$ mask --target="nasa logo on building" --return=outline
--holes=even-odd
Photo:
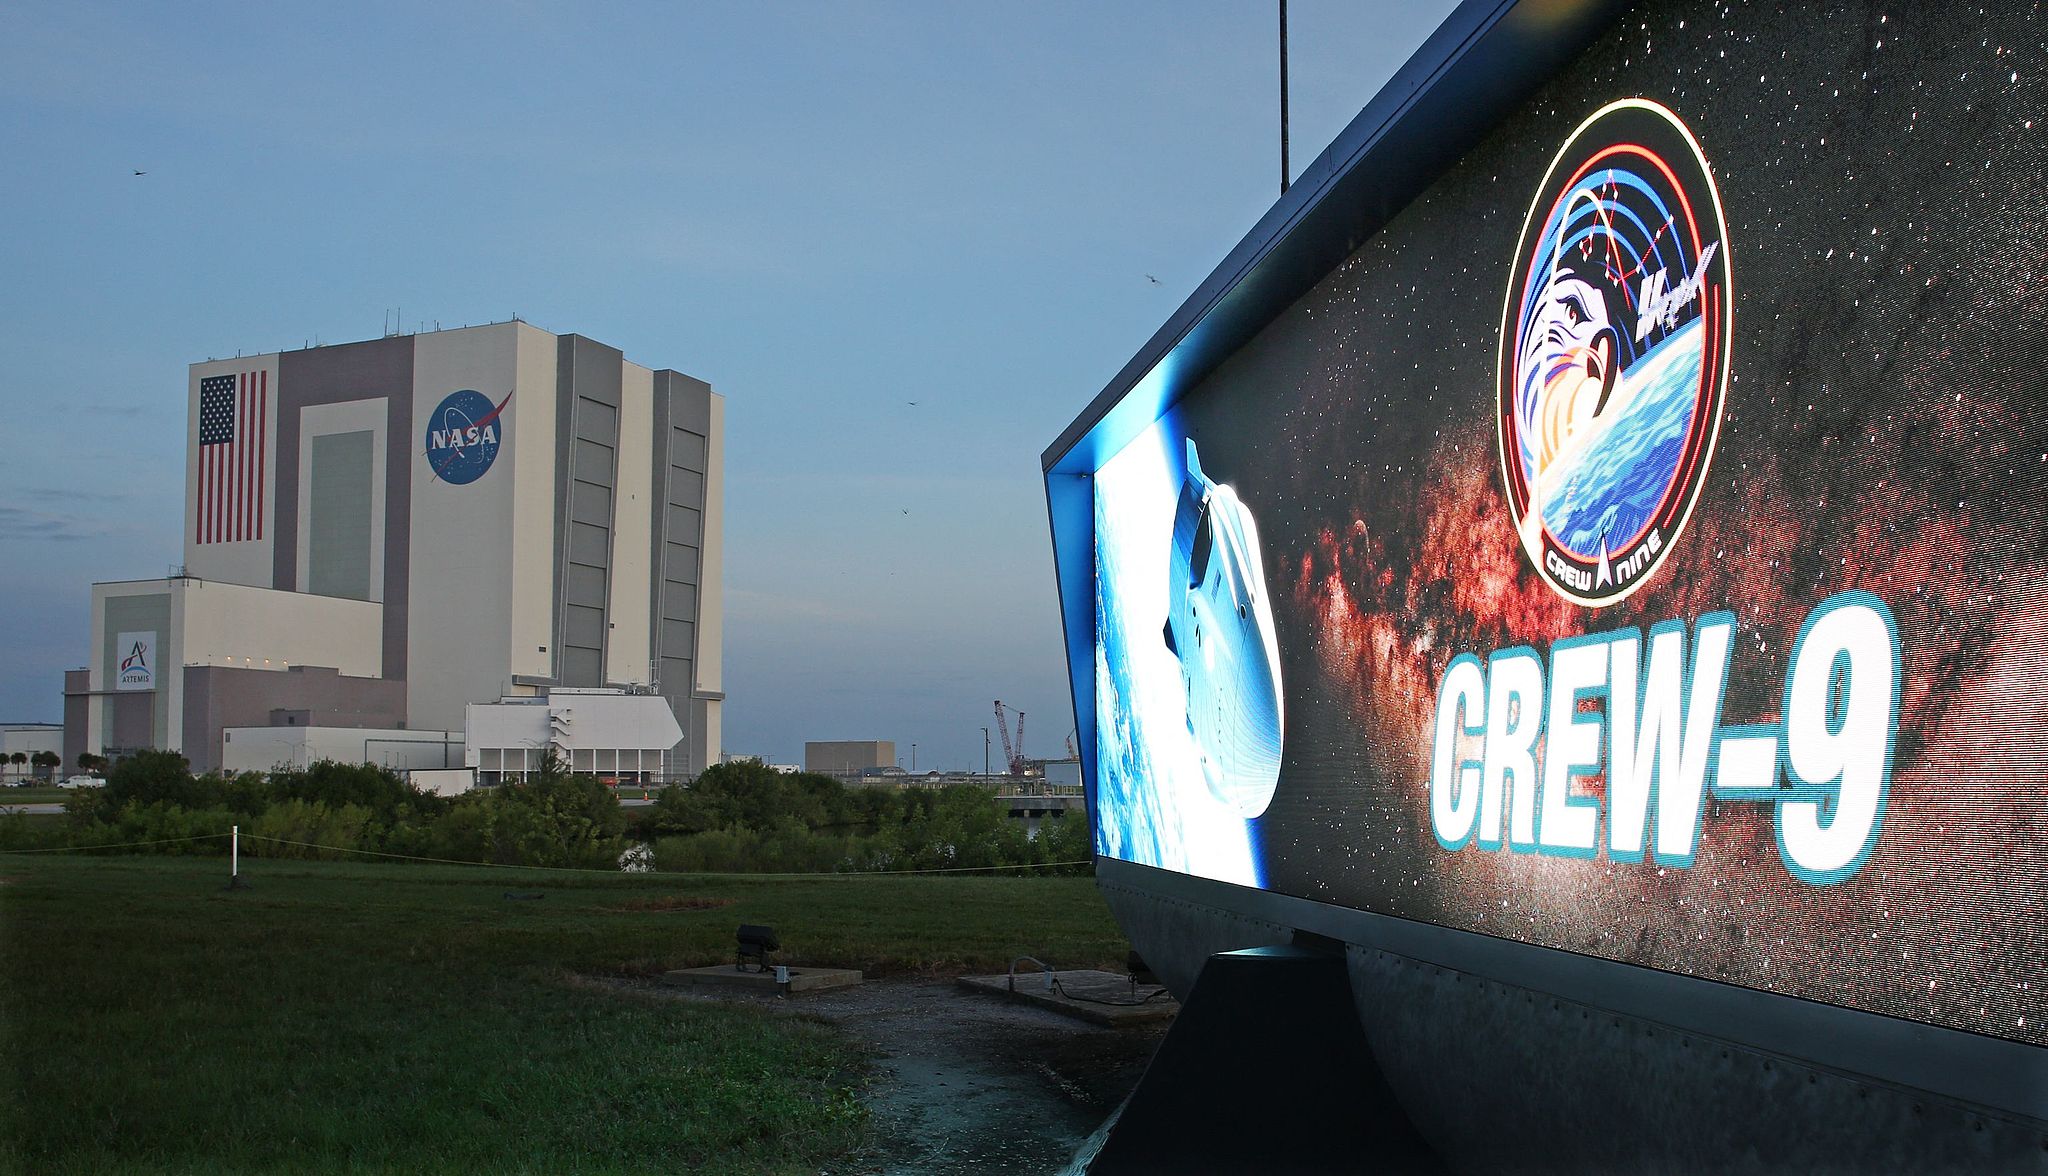
[[[1519,544],[1545,582],[1566,599],[1596,607],[1620,601],[1645,584],[1674,544],[1696,503],[1714,448],[1728,376],[1732,323],[1728,243],[1718,193],[1698,142],[1673,112],[1652,102],[1634,99],[1609,104],[1582,123],[1561,148],[1534,196],[1517,248],[1500,331],[1497,422],[1502,476]]]
[[[500,449],[507,423],[502,414],[512,397],[511,393],[495,405],[479,391],[464,389],[453,392],[440,402],[428,419],[425,438],[425,456],[434,480],[462,486],[477,481],[492,467]]]

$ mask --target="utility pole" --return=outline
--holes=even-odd
[[[916,770],[916,751],[917,745],[914,741],[911,745],[911,757],[910,770],[914,775]]]
[[[1290,173],[1288,135],[1288,101],[1287,0],[1278,0],[1279,19],[1280,157],[1281,168],[1280,193],[1284,196],[1288,190],[1291,178]]]
[[[981,728],[984,736],[984,771],[983,776],[987,777],[990,773],[990,730],[985,726]]]

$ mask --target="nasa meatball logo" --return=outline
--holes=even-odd
[[[1583,122],[1560,150],[1535,194],[1519,242],[1503,311],[1498,372],[1498,438],[1507,499],[1521,548],[1546,583],[1566,599],[1596,607],[1620,601],[1648,582],[1680,534],[1695,504],[1713,453],[1727,380],[1732,333],[1728,243],[1718,194],[1700,146],[1676,114],[1650,101],[1628,100],[1608,105]]]
[[[464,389],[449,394],[433,411],[427,423],[424,452],[434,480],[457,485],[473,483],[490,469],[499,453],[506,422],[501,415],[511,399],[511,393],[495,405],[479,391]]]

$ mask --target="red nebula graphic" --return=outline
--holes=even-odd
[[[1313,632],[1313,667],[1372,752],[1380,820],[1391,810],[1403,839],[1390,850],[1430,874],[1435,902],[1403,913],[1447,925],[2027,1040],[2046,1040],[2038,971],[2048,955],[2048,876],[2038,847],[2048,842],[2048,699],[2040,674],[2048,653],[2048,565],[2003,559],[2024,519],[1972,507],[1984,488],[1962,491],[1916,475],[1900,444],[1916,436],[2022,439],[2029,425],[2006,407],[1951,394],[1912,398],[1913,419],[1890,405],[1809,449],[1737,443],[1726,447],[1691,525],[1650,584],[1624,603],[1595,611],[1564,600],[1532,572],[1518,544],[1481,428],[1445,433],[1428,457],[1414,495],[1375,495],[1347,520],[1327,520],[1276,579],[1284,632]],[[1852,878],[1833,886],[1799,882],[1783,865],[1768,804],[1708,799],[1691,868],[1478,849],[1444,851],[1430,836],[1429,759],[1439,681],[1453,656],[1525,645],[1544,652],[1561,638],[1731,610],[1739,620],[1722,724],[1776,722],[1788,655],[1803,617],[1823,598],[1855,587],[1878,595],[1894,613],[1904,650],[1897,750],[1886,812],[1873,856]],[[1599,775],[1576,781],[1573,791],[1605,801]]]

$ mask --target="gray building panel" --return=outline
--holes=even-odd
[[[572,334],[558,340],[558,447],[556,569],[561,598],[555,621],[556,681],[567,686],[604,686],[604,665],[609,632],[609,582],[620,440],[619,425],[624,359],[620,351]]]
[[[578,434],[573,460],[576,479],[582,483],[611,488],[615,483],[616,452],[613,443],[597,441],[594,434]],[[616,413],[599,414],[589,411],[590,401],[579,398],[579,428],[595,428],[598,423],[608,419],[612,431],[606,435],[616,442]]]
[[[605,576],[602,568],[586,566],[572,562],[567,566],[566,593],[571,599],[599,599],[605,591]]]
[[[331,667],[295,666],[283,671],[220,666],[184,667],[185,700],[184,751],[195,771],[209,771],[221,766],[224,727],[310,726],[400,730],[405,726],[405,683],[388,679],[348,676]]]
[[[603,643],[606,614],[603,610],[583,605],[570,604],[564,609],[564,639],[566,647],[593,650],[601,649]]]
[[[92,701],[89,683],[89,669],[65,670],[64,677],[62,764],[59,771],[59,778],[77,769],[79,756],[88,750],[86,738]]]
[[[571,496],[571,521],[609,530],[613,519],[613,491],[608,487],[579,480],[573,484]]]
[[[610,536],[606,527],[581,522],[571,522],[567,558],[570,566],[580,565],[603,572],[608,571]],[[604,594],[601,590],[594,595],[578,598],[565,595],[565,604],[581,604],[602,609],[606,603]]]
[[[601,681],[603,674],[602,654],[600,650],[585,647],[565,646],[561,652],[559,682],[563,685],[587,685]]]
[[[687,682],[692,681],[693,660],[687,658],[663,658],[661,666],[661,682],[678,681]],[[675,697],[669,695],[665,686],[663,692],[677,708],[679,720],[687,708],[682,704],[676,703]]]
[[[675,620],[664,618],[661,622],[660,640],[664,649],[694,649],[695,629],[694,622],[689,620]],[[695,660],[685,656],[678,660]]]
[[[132,749],[164,747],[169,740],[169,673],[173,672],[171,641],[171,594],[167,592],[106,597],[103,642],[98,654],[104,691],[101,696],[103,740],[106,746]],[[127,651],[118,647],[121,632],[155,632],[158,664],[153,668],[156,689],[150,691],[115,692],[119,664]]]
[[[665,370],[656,375],[668,377],[669,388],[676,401],[669,424],[706,436],[710,434],[710,397],[713,389],[709,383],[673,370]]]
[[[167,691],[158,691],[153,694],[138,692],[106,696],[108,710],[103,745],[109,755],[119,755],[158,747],[164,741],[157,736],[163,725],[161,719],[162,703],[155,701],[166,697]]]
[[[709,766],[709,756],[703,749],[710,747],[710,709],[703,700],[694,700],[681,724],[685,731],[688,752],[703,766]]]
[[[676,372],[658,371],[653,374],[652,426],[647,455],[651,471],[650,500],[653,505],[668,502],[668,485],[672,459],[671,446],[668,442],[673,430],[672,420],[675,410],[672,392]],[[649,538],[649,630],[651,637],[650,662],[655,680],[673,705],[675,698],[669,687],[673,666],[664,659],[659,627],[664,613],[665,560],[665,516],[658,505]],[[687,710],[675,706],[679,722],[686,722]]]
[[[677,466],[702,473],[705,469],[708,444],[707,439],[703,434],[678,427],[673,429],[671,441],[671,462]]]
[[[676,505],[666,512],[670,537],[681,543],[694,546],[703,530],[701,511],[695,507]]]
[[[691,584],[698,583],[700,555],[698,548],[690,544],[671,542],[665,545],[663,553],[663,578],[671,582]]]
[[[697,591],[694,585],[670,581],[663,583],[658,620],[694,620],[697,614]]]
[[[304,590],[297,577],[300,412],[308,406],[383,398],[386,402],[385,503],[382,601],[383,615],[382,669],[386,678],[402,680],[407,673],[408,649],[412,451],[421,440],[413,435],[414,338],[409,335],[283,353],[279,355],[275,532],[272,587],[288,591]]]
[[[655,427],[653,498],[660,512],[653,530],[650,608],[660,691],[670,702],[685,732],[685,753],[699,761],[709,739],[709,708],[695,691],[697,605],[699,597],[711,412],[711,385],[670,369],[654,373]]]
[[[679,465],[671,465],[666,501],[670,507],[699,508],[703,505],[705,485],[703,472],[686,468]],[[693,529],[683,536],[678,536],[694,543],[697,532]]]
[[[316,594],[364,600],[371,599],[372,539],[372,491],[374,434],[370,430],[315,436],[310,445],[307,590]]]

